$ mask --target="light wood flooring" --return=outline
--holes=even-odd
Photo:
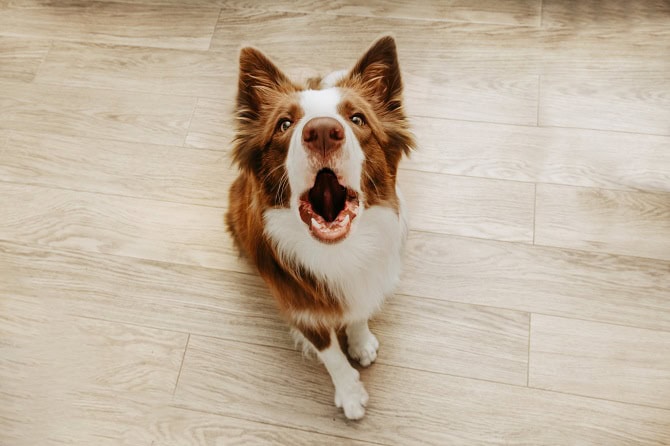
[[[549,0],[470,1],[158,0],[96,1],[0,0],[0,446],[388,445],[670,445],[670,5],[669,1]],[[371,324],[382,344],[377,363],[361,373],[371,397],[365,420],[349,423],[333,404],[333,389],[324,367],[297,353],[262,281],[234,250],[221,222],[234,172],[230,166],[231,108],[237,77],[237,53],[243,42],[260,47],[291,75],[302,76],[348,67],[377,36],[390,31],[396,36],[406,85],[406,103],[420,145],[398,177],[413,213],[405,269],[397,294]]]

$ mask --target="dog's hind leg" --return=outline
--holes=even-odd
[[[346,417],[353,420],[361,419],[365,413],[365,406],[368,401],[368,395],[360,379],[359,372],[351,366],[339,343],[335,329],[308,329],[300,328],[301,333],[313,344],[317,356],[325,366],[330,375],[335,388],[335,405],[343,410]]]

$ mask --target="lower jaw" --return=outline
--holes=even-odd
[[[307,225],[308,230],[313,238],[322,243],[331,244],[337,243],[343,240],[351,233],[353,222],[357,216],[359,208],[359,204],[357,199],[346,202],[344,208],[333,221],[327,222],[321,217],[315,214],[310,205],[304,201],[299,202],[299,212],[302,222]]]
[[[352,222],[350,220],[345,226],[341,227],[331,230],[325,229],[321,229],[317,227],[318,223],[314,220],[310,224],[309,230],[312,236],[319,241],[324,243],[331,244],[339,242],[343,240],[348,236],[351,231]]]

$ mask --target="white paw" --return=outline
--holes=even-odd
[[[342,408],[346,417],[351,420],[359,420],[365,415],[365,407],[368,401],[368,395],[363,385],[357,378],[348,385],[336,388],[335,397],[335,404],[337,408]]]
[[[351,357],[359,362],[361,366],[366,367],[372,364],[376,359],[379,346],[379,342],[375,336],[371,332],[367,331],[366,335],[355,337],[350,337],[348,340],[349,344],[348,348],[348,352]]]

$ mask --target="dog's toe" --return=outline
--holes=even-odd
[[[375,336],[370,332],[369,335],[362,339],[357,339],[350,343],[348,350],[349,355],[360,363],[360,366],[367,367],[375,361],[377,357],[377,351],[379,347],[379,342]]]
[[[358,420],[365,415],[365,407],[368,401],[368,395],[363,385],[360,381],[356,381],[345,389],[337,389],[335,396],[335,404],[338,408],[342,408],[347,419]]]

